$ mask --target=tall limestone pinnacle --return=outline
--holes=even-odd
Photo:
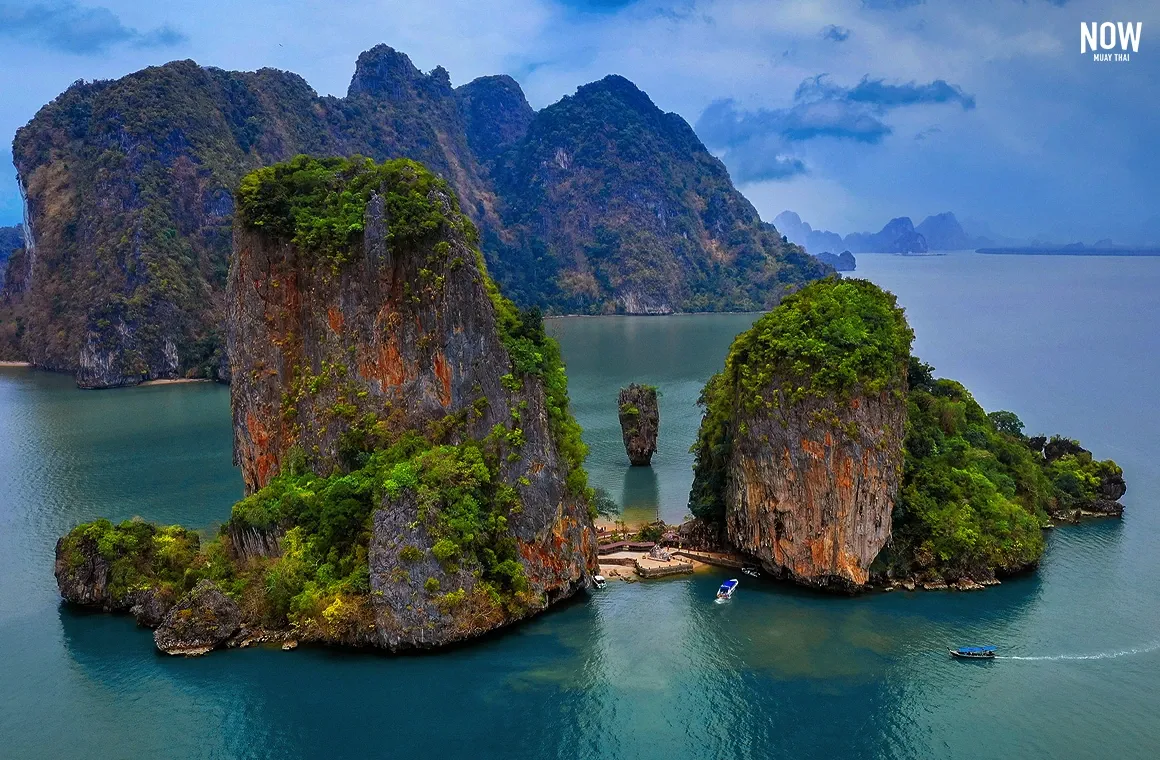
[[[133,609],[144,624],[159,626],[157,646],[173,653],[200,653],[247,629],[323,643],[403,649],[459,642],[536,613],[582,588],[596,569],[596,542],[578,427],[571,415],[559,347],[544,332],[538,311],[520,312],[498,293],[483,264],[473,224],[461,213],[448,184],[410,160],[298,158],[253,172],[240,184],[234,255],[227,291],[236,457],[247,492],[214,542],[204,547],[184,529],[98,522],[78,527],[57,545],[57,577],[65,599],[108,609]],[[199,624],[186,642],[171,609],[198,611],[199,598],[223,600],[208,584],[220,586],[240,608],[241,622],[209,639]],[[188,548],[158,565],[151,548],[158,533]],[[92,556],[97,546],[117,546],[113,556]],[[128,531],[134,539],[109,540]]]
[[[893,508],[902,480],[908,358],[913,335],[893,297],[867,281],[826,279],[809,285],[738,336],[730,350],[724,372],[711,379],[701,398],[706,410],[698,437],[691,509],[700,518],[723,525],[729,544],[760,561],[768,572],[811,586],[851,589],[867,584],[870,566],[891,535]]]

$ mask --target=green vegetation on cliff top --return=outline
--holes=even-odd
[[[1023,424],[1015,414],[1003,410],[987,414],[959,382],[934,378],[932,367],[912,357],[909,370],[908,416],[903,484],[895,507],[892,545],[880,556],[880,564],[905,573],[934,574],[953,579],[959,577],[985,578],[995,573],[1013,572],[1035,564],[1045,550],[1041,529],[1052,516],[1087,507],[1106,497],[1101,491],[1108,481],[1122,481],[1122,471],[1113,461],[1097,461],[1076,443],[1065,438],[1029,438],[1023,435]]]
[[[111,598],[128,602],[134,592],[149,589],[155,590],[173,599],[192,588],[198,576],[197,564],[201,548],[199,535],[180,526],[158,526],[137,520],[126,520],[116,526],[104,518],[76,527],[62,539],[62,554],[72,571],[78,570],[92,552],[85,552],[86,548],[93,549],[98,557],[109,565],[109,580],[108,591]]]
[[[472,243],[475,239],[474,229],[462,214],[444,208],[434,192],[449,200],[455,196],[448,184],[417,162],[407,159],[396,159],[377,164],[371,159],[359,156],[348,158],[316,158],[300,154],[289,161],[258,169],[243,177],[237,193],[237,211],[243,224],[294,243],[302,250],[324,254],[341,263],[362,235],[366,208],[372,194],[379,193],[383,196],[388,241],[393,245],[412,246],[440,230],[444,224],[455,224],[472,229]]]
[[[807,396],[844,398],[858,389],[906,391],[908,412],[902,485],[893,512],[893,538],[871,569],[954,580],[963,576],[981,579],[1035,565],[1045,548],[1041,528],[1054,515],[1087,507],[1097,500],[1118,498],[1122,472],[1113,461],[1096,461],[1073,440],[1024,437],[1019,417],[1008,411],[987,414],[959,382],[933,378],[931,367],[909,355],[912,334],[893,296],[864,281],[824,280],[807,286],[736,339],[726,361],[726,370],[710,379],[700,394],[704,415],[693,451],[697,457],[689,507],[695,516],[715,523],[724,518],[727,471],[736,421],[741,412],[799,400]],[[907,367],[905,387],[896,387],[900,360]],[[770,388],[781,387],[782,397],[770,398]]]
[[[726,361],[726,373],[733,378],[742,402],[750,409],[779,402],[766,396],[772,382],[778,382],[785,400],[793,404],[808,395],[820,398],[830,396],[846,397],[853,392],[872,394],[888,389],[901,390],[899,382],[914,336],[894,296],[863,279],[829,279],[813,282],[787,298],[734,341]]]

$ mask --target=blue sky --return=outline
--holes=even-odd
[[[811,2],[768,0],[472,0],[283,2],[118,2],[114,0],[0,0],[0,224],[19,221],[20,203],[10,156],[11,134],[74,80],[117,77],[146,66],[184,58],[229,69],[282,68],[300,73],[321,93],[344,94],[358,53],[382,41],[404,51],[424,71],[443,64],[457,85],[484,74],[509,73],[521,83],[534,107],[541,107],[608,73],[621,73],[646,90],[660,107],[681,114],[728,167],[737,183],[767,220],[788,207],[816,226],[846,232],[878,228],[893,215],[915,218],[949,209],[1011,235],[1128,242],[1160,241],[1160,31],[1160,5],[1151,0],[815,0]],[[1098,63],[1079,53],[1080,21],[1143,21],[1140,49],[1128,63]]]

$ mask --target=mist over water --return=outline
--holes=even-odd
[[[318,649],[225,651],[193,660],[156,655],[150,635],[127,618],[82,613],[59,606],[52,570],[54,540],[78,521],[139,516],[213,529],[242,490],[231,460],[228,390],[213,385],[180,385],[97,392],[78,392],[68,377],[0,368],[0,756],[18,758],[600,757],[605,758],[1153,757],[1160,742],[1160,580],[1158,355],[1160,259],[952,255],[928,258],[860,255],[857,272],[897,293],[917,333],[916,352],[942,375],[963,381],[986,409],[1014,409],[1032,432],[1062,432],[1122,464],[1129,487],[1125,520],[1056,528],[1040,571],[978,593],[903,593],[834,598],[746,579],[728,604],[712,603],[721,574],[634,584],[615,583],[507,632],[443,653],[399,657]],[[564,346],[575,408],[591,450],[589,472],[634,519],[680,520],[685,516],[700,387],[721,364],[731,339],[756,315],[554,319],[548,325]],[[616,416],[616,393],[631,381],[657,384],[662,392],[660,446],[651,469],[628,467]],[[996,644],[1003,659],[980,663],[951,661],[945,650],[962,644]]]

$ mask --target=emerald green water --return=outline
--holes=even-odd
[[[837,599],[747,580],[728,605],[711,602],[720,574],[632,585],[617,583],[505,633],[444,653],[398,657],[311,649],[226,651],[193,660],[155,655],[149,634],[127,618],[82,614],[59,606],[51,571],[54,540],[74,523],[103,514],[213,527],[240,493],[240,479],[231,464],[228,391],[215,385],[175,385],[102,392],[77,392],[68,378],[16,369],[0,371],[0,758],[505,757],[614,758],[1153,757],[1160,742],[1160,545],[1157,516],[1160,412],[1156,404],[1160,260],[953,256],[925,259],[859,256],[859,272],[897,292],[919,336],[916,350],[942,373],[964,381],[987,408],[1015,408],[1033,431],[1063,431],[1123,465],[1129,485],[1126,520],[1055,530],[1041,571],[980,593],[898,593]],[[576,410],[592,450],[588,470],[634,516],[684,517],[697,391],[751,315],[553,320],[550,327],[564,345]],[[662,390],[661,446],[652,472],[628,470],[615,418],[617,389],[631,380],[656,383]],[[944,648],[959,643],[995,643],[1015,659],[979,664],[950,662]]]

